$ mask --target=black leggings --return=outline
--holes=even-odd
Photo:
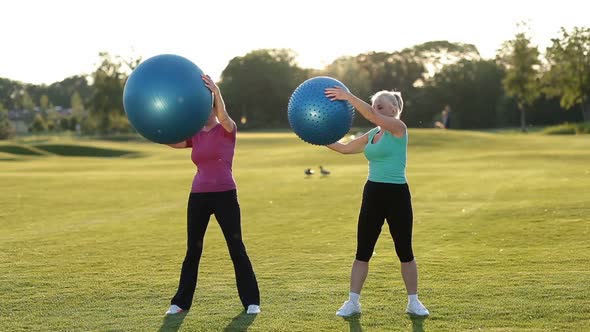
[[[214,214],[223,232],[234,267],[239,297],[244,307],[254,304],[259,306],[259,291],[255,274],[243,243],[241,231],[240,209],[236,190],[222,192],[200,193],[190,193],[187,212],[187,251],[182,267],[178,291],[170,303],[176,305],[185,310],[190,309],[197,284],[198,267],[203,248],[205,234],[211,214]]]
[[[359,215],[357,237],[357,244],[356,259],[360,261],[368,262],[372,256],[374,248],[381,231],[384,221],[387,220],[398,258],[402,262],[411,262],[414,258],[412,247],[412,234],[413,216],[410,191],[407,184],[400,184],[382,183],[367,181],[364,188],[361,209]]]

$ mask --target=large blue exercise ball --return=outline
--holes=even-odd
[[[123,99],[124,109],[131,124],[142,136],[156,143],[168,144],[181,142],[191,137],[204,126],[211,112],[213,100],[210,90],[205,86],[201,76],[203,72],[199,67],[189,60],[181,56],[170,54],[163,54],[149,58],[137,66],[130,75],[124,87]]]
[[[332,101],[325,96],[324,91],[326,88],[338,86],[348,91],[348,88],[341,82],[333,78],[325,76],[318,76],[307,80],[300,84],[291,95],[288,105],[288,121],[295,134],[305,142],[316,145],[327,145],[336,142],[349,132],[354,118],[354,108],[349,102],[338,100]]]

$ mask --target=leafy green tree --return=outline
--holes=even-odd
[[[48,128],[47,123],[41,114],[36,114],[34,118],[32,123],[29,128],[29,131],[34,132],[44,132],[48,130]]]
[[[369,96],[372,91],[370,91],[371,85],[369,74],[360,64],[356,56],[344,56],[336,59],[330,64],[325,67],[321,74],[335,78],[342,82],[355,94],[364,98]]]
[[[404,120],[411,126],[424,126],[424,123],[429,123],[433,113],[433,109],[438,109],[442,105],[437,105],[433,108],[425,98],[432,90],[425,90],[420,88],[435,74],[439,72],[446,66],[454,64],[462,60],[480,60],[481,58],[476,47],[470,44],[453,43],[446,41],[433,41],[413,46],[398,52],[389,53],[385,52],[373,52],[339,58],[325,68],[326,74],[342,80],[353,92],[367,101],[371,94],[381,90],[394,90],[401,91],[405,101],[406,111],[403,115]],[[360,116],[355,119],[356,125],[369,125]]]
[[[39,106],[42,111],[46,111],[48,110],[50,106],[50,102],[48,96],[44,94],[40,97]]]
[[[22,85],[18,82],[14,81],[4,78],[0,78],[0,103],[2,103],[6,109],[11,109],[9,110],[15,109],[15,98],[17,94],[16,91],[19,91]]]
[[[318,75],[325,75],[339,80],[348,87],[350,91],[368,102],[370,95],[375,91],[371,91],[371,83],[368,71],[363,69],[356,56],[344,56],[334,60],[333,62],[325,67],[323,71],[319,72]],[[367,126],[370,124],[361,116],[356,116],[354,119],[353,125],[358,126]]]
[[[451,107],[451,128],[491,128],[496,126],[497,110],[503,91],[501,82],[504,75],[503,69],[493,61],[487,60],[469,60],[465,59],[456,63],[445,66],[421,88],[414,108],[408,114],[410,124],[425,127],[432,127],[434,120],[440,117],[441,111],[446,104]]]
[[[220,86],[223,93],[229,114],[242,126],[246,128],[288,126],[287,107],[290,95],[299,84],[308,77],[309,72],[298,67],[295,60],[296,54],[290,49],[259,49],[242,56],[233,58],[222,72]]]
[[[99,53],[100,63],[98,67],[92,75],[93,81],[93,91],[88,101],[88,108],[91,114],[96,120],[98,124],[98,131],[102,134],[107,134],[111,132],[113,128],[111,121],[114,115],[124,115],[122,97],[126,76],[123,72],[121,61],[118,57],[114,57],[105,52]]]
[[[35,108],[35,104],[33,100],[27,91],[26,88],[22,88],[21,90],[16,93],[16,107],[19,108],[29,110],[34,110]]]
[[[412,52],[397,52],[393,53],[381,52],[370,52],[352,56],[341,57],[337,59],[325,68],[324,73],[340,80],[355,94],[368,102],[371,95],[380,90],[392,90],[401,91],[406,105],[411,107],[416,89],[415,85],[417,81],[422,80],[425,74],[425,69]],[[363,126],[371,125],[361,116],[355,118],[354,125]]]
[[[552,39],[552,45],[546,49],[546,56],[549,66],[549,70],[545,76],[545,87],[544,91],[550,96],[560,96],[560,106],[569,109],[580,104],[583,119],[590,122],[590,28],[585,28],[575,27],[571,33],[561,28],[561,38]]]
[[[479,52],[473,44],[455,43],[443,40],[444,41],[431,41],[402,50],[401,53],[407,54],[413,56],[416,61],[424,65],[426,72],[426,78],[431,77],[442,70],[445,66],[454,64],[463,60],[469,60],[473,61],[482,59]]]
[[[497,60],[506,67],[506,75],[502,82],[507,95],[515,98],[519,110],[521,115],[521,131],[526,132],[526,110],[531,107],[541,94],[540,77],[540,64],[538,47],[532,44],[531,39],[526,32],[520,32],[516,34],[514,39],[504,42],[497,56]]]
[[[92,93],[92,88],[88,83],[87,77],[82,75],[75,75],[67,78],[59,82],[54,83],[50,85],[43,90],[43,93],[46,94],[54,105],[61,106],[65,108],[72,107],[71,103],[71,97],[74,92],[78,92],[82,100],[88,100]]]
[[[79,125],[81,124],[83,119],[87,116],[84,108],[84,104],[82,98],[78,92],[79,91],[74,91],[71,97],[70,102],[72,113],[70,120],[69,130],[73,130],[77,131],[80,129]]]
[[[357,56],[357,60],[361,68],[365,70],[370,82],[370,88],[371,94],[380,90],[390,90],[394,89],[402,92],[402,95],[407,94],[411,95],[412,90],[414,90],[417,81],[423,78],[425,71],[424,65],[417,60],[411,52],[397,52],[393,53],[379,52],[372,52],[365,54],[361,54]]]
[[[59,124],[60,120],[56,111],[54,107],[50,101],[48,96],[46,94],[42,94],[39,100],[39,107],[45,120],[48,130],[52,131],[56,131],[60,129],[60,125]]]
[[[4,107],[4,106],[1,102],[0,105],[0,139],[7,139],[13,137],[15,134],[15,129],[11,122],[10,121],[8,116],[8,112]]]

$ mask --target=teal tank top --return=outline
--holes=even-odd
[[[368,143],[364,149],[364,154],[369,163],[369,169],[368,180],[374,182],[399,184],[403,184],[407,183],[406,174],[407,147],[408,137],[407,133],[401,138],[396,137],[386,130],[376,144],[372,140],[381,129],[379,126],[370,130],[368,136]]]

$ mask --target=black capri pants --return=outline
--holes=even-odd
[[[398,258],[402,262],[411,262],[414,258],[412,247],[412,238],[413,216],[410,191],[408,184],[401,184],[383,183],[367,181],[364,187],[361,209],[359,214],[357,236],[357,244],[356,259],[360,261],[368,262],[372,256],[375,246],[385,220],[387,220]]]

